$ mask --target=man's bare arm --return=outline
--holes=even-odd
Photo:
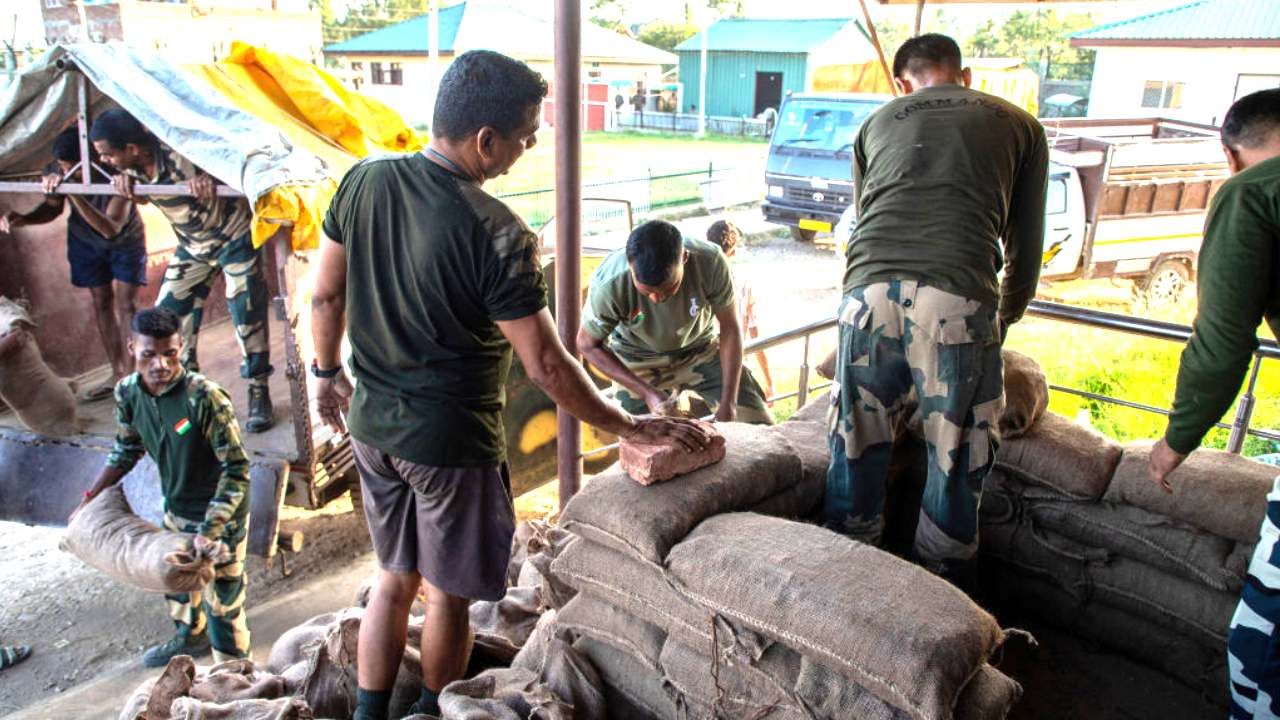
[[[736,403],[740,384],[742,365],[742,339],[740,322],[735,301],[714,311],[720,327],[719,347],[722,375],[722,390],[720,404],[716,414],[716,419],[722,421],[733,421],[736,417]]]
[[[576,337],[578,349],[589,362],[602,373],[642,399],[650,410],[657,414],[663,414],[664,406],[669,399],[666,393],[647,383],[627,367],[606,345],[603,341],[596,338],[581,327]]]

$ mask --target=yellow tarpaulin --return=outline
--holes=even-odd
[[[812,91],[817,92],[849,92],[879,94],[892,94],[893,88],[886,77],[883,68],[877,60],[872,62],[819,66],[814,71],[812,78]]]
[[[1039,76],[1035,72],[1025,67],[1020,59],[998,58],[975,58],[969,63],[972,73],[972,88],[1000,97],[1026,110],[1034,116],[1038,114]],[[891,94],[892,88],[879,62],[872,62],[826,65],[815,68],[811,81],[811,90],[815,92],[835,92]]]
[[[254,211],[253,243],[258,247],[268,241],[282,224],[292,225],[292,245],[295,251],[318,248],[323,215],[342,175],[360,158],[380,152],[413,152],[425,146],[426,136],[410,127],[394,110],[379,102],[344,88],[337,80],[323,70],[306,62],[241,43],[235,43],[227,59],[218,63],[190,65],[185,68],[242,109],[281,131],[291,142],[322,159],[331,171],[327,182],[278,186],[256,200]]]

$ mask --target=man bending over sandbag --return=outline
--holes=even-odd
[[[742,366],[742,334],[729,263],[718,246],[700,239],[685,239],[673,224],[658,220],[643,223],[630,234],[625,250],[617,250],[605,259],[593,274],[576,344],[587,360],[619,386],[616,397],[626,412],[670,414],[676,392],[692,389],[713,409],[717,420],[772,424],[763,391],[750,372]]]
[[[217,557],[212,591],[165,595],[177,632],[170,641],[147,649],[142,658],[146,667],[163,667],[174,655],[202,656],[212,647],[215,661],[249,657],[250,635],[243,605],[246,591],[245,558],[247,550],[249,465],[230,398],[221,387],[201,375],[184,370],[180,360],[183,349],[179,317],[164,307],[142,310],[135,316],[128,346],[138,369],[115,387],[117,435],[105,467],[77,510],[105,489],[119,482],[147,452],[158,466],[165,507],[164,527],[176,532],[192,533],[195,551]]]
[[[978,542],[978,502],[983,480],[994,463],[1003,384],[1000,346],[1008,327],[1019,319],[1036,291],[1042,248],[1048,152],[1044,129],[1030,114],[999,98],[969,89],[970,75],[952,38],[930,33],[907,40],[894,56],[894,80],[906,92],[877,111],[862,125],[853,148],[857,225],[848,248],[839,323],[840,338],[833,399],[839,416],[830,439],[832,452],[823,515],[828,526],[870,543],[878,542],[884,530],[883,516],[890,459],[895,439],[906,426],[923,435],[928,451],[928,474],[913,551],[926,567],[965,585],[971,578]]]
[[[1280,338],[1280,186],[1280,89],[1259,91],[1238,100],[1225,115],[1220,135],[1233,177],[1216,192],[1206,223],[1197,274],[1198,308],[1191,337],[1181,356],[1173,405],[1165,436],[1154,445],[1149,459],[1148,476],[1168,492],[1176,492],[1167,479],[1233,404],[1258,345],[1257,328],[1264,319],[1274,337]],[[1276,652],[1280,607],[1280,481],[1278,477],[1270,495],[1243,592],[1231,625],[1227,643],[1231,697],[1230,718],[1280,718],[1280,659]]]

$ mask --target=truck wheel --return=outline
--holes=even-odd
[[[808,230],[795,227],[790,228],[792,239],[797,242],[812,243],[816,237],[817,231],[815,230]]]
[[[1175,305],[1180,299],[1190,279],[1190,272],[1186,264],[1179,260],[1167,259],[1160,262],[1144,277],[1139,281],[1137,289],[1148,306]]]

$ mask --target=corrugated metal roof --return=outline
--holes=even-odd
[[[324,48],[324,52],[427,52],[428,30],[428,16],[424,14],[374,31],[353,37],[345,41],[329,45]],[[439,9],[439,44],[441,52],[453,52],[455,40],[465,11],[466,3]]]
[[[1133,40],[1137,41],[1280,40],[1280,0],[1200,0],[1182,6],[1121,21],[1102,25],[1072,35],[1073,44],[1087,46],[1090,40],[1111,41]]]
[[[708,51],[742,51],[788,53],[805,53],[818,46],[855,21],[851,18],[813,19],[761,19],[730,18],[720,20],[710,26],[708,33]],[[701,47],[701,32],[678,45],[676,51],[699,51]],[[856,25],[861,31],[861,23]]]
[[[488,49],[526,60],[550,60],[554,58],[554,28],[549,3],[524,1],[519,4],[497,0],[469,0],[440,10],[440,52],[462,53],[469,50]],[[675,64],[678,59],[675,55],[591,23],[583,23],[581,38],[583,59],[649,64]],[[423,15],[325,48],[326,53],[427,53],[427,16]]]

